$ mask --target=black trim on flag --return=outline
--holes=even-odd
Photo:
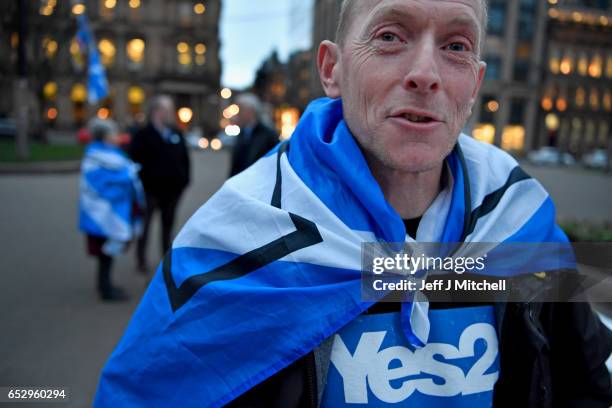
[[[518,182],[531,178],[520,166],[516,166],[511,172],[507,180],[503,186],[486,196],[480,206],[473,210],[470,216],[470,222],[467,226],[462,238],[462,241],[470,234],[474,231],[477,222],[479,218],[483,217],[495,209],[498,204],[505,193],[510,187]]]
[[[296,230],[256,249],[239,256],[226,264],[210,271],[191,276],[184,281],[179,287],[176,286],[172,276],[172,250],[168,251],[163,260],[162,267],[163,275],[173,312],[175,312],[193,297],[200,288],[212,282],[236,279],[278,260],[296,251],[319,243],[323,241],[322,237],[315,223],[296,214],[288,213],[296,229]],[[280,168],[280,157],[287,149],[288,143],[284,143],[279,149],[277,159],[277,176],[271,205],[281,209],[281,184],[282,180]]]
[[[167,253],[163,261],[163,273],[172,308],[174,312],[184,305],[202,287],[212,282],[239,278],[245,275],[303,248],[314,245],[323,241],[315,223],[295,214],[289,213],[296,230],[265,245],[239,256],[226,264],[211,271],[192,276],[187,279],[177,288],[171,274],[172,250]]]
[[[467,167],[463,153],[459,143],[455,144],[455,148],[463,174],[464,196],[464,207],[463,228],[460,241],[462,242],[468,234],[465,232],[468,228],[472,221],[472,207],[471,196],[470,181]]]

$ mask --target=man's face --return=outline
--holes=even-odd
[[[161,122],[166,126],[171,126],[175,124],[175,107],[173,102],[169,99],[163,99],[158,109],[158,116]]]
[[[485,66],[479,59],[481,0],[378,0],[358,3],[345,39],[341,47],[337,78],[346,122],[372,164],[381,165],[388,169],[406,172],[421,172],[437,168],[452,149],[461,129],[471,112],[471,108],[484,74]]]

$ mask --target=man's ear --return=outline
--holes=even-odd
[[[319,46],[317,58],[317,64],[320,78],[323,89],[326,95],[331,98],[339,98],[341,95],[339,83],[341,70],[340,63],[340,53],[339,46],[331,41],[325,40]]]
[[[477,81],[472,95],[471,103],[474,104],[479,91],[483,82],[486,71],[487,66],[486,62],[482,61],[479,62],[477,77]]]

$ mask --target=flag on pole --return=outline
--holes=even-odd
[[[86,50],[88,54],[88,82],[87,86],[88,102],[92,105],[105,98],[109,94],[108,87],[108,83],[104,67],[101,63],[96,43],[89,27],[88,21],[85,14],[81,14],[77,16],[78,30],[76,37],[80,45],[82,50]]]

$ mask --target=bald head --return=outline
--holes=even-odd
[[[337,28],[335,42],[341,46],[343,46],[353,18],[363,6],[371,0],[343,0],[341,6],[338,25]],[[480,3],[480,23],[481,27],[480,40],[481,45],[486,33],[488,19],[487,6],[487,0],[478,0]]]

